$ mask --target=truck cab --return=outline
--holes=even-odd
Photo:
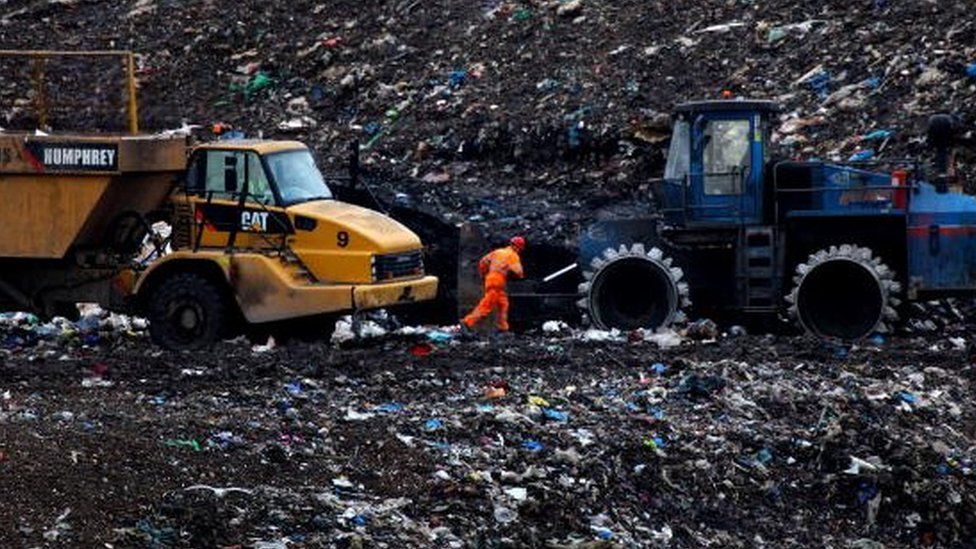
[[[316,166],[312,153],[303,143],[290,141],[220,140],[193,148],[182,183],[172,192],[173,218],[172,252],[153,262],[138,278],[134,288],[151,320],[155,338],[169,347],[194,346],[198,340],[212,340],[223,328],[211,333],[209,316],[219,315],[223,326],[231,316],[251,327],[287,324],[293,331],[325,333],[331,323],[330,314],[378,308],[432,299],[437,293],[437,278],[425,275],[423,244],[415,234],[396,221],[378,212],[338,201]],[[207,313],[208,299],[193,287],[211,286],[207,291],[222,296],[215,313]],[[195,284],[178,284],[173,292],[165,290],[175,272],[196,278]]]
[[[183,240],[197,248],[220,248],[228,246],[293,254],[316,281],[367,283],[423,274],[422,245],[417,237],[398,222],[374,211],[338,201],[317,167],[310,151],[301,142],[281,141],[218,141],[195,148],[190,159],[185,188],[174,193],[174,200],[190,207],[197,234],[183,234]]]

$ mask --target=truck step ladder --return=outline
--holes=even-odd
[[[316,279],[302,262],[299,257],[289,250],[282,250],[278,256],[280,261],[290,270],[295,281],[307,284],[315,283]]]
[[[776,310],[778,293],[776,239],[775,228],[771,226],[754,226],[741,228],[737,259],[737,277],[740,287],[744,310],[754,312],[770,312]]]

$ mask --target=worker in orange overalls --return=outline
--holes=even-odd
[[[509,329],[508,319],[509,301],[506,291],[507,280],[510,275],[515,278],[522,278],[524,275],[519,254],[523,251],[526,245],[525,239],[520,236],[515,236],[510,241],[510,245],[493,251],[482,258],[479,263],[479,272],[484,280],[484,296],[474,310],[462,320],[463,326],[471,330],[480,321],[495,311],[497,328],[506,333]]]

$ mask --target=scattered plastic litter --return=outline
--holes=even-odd
[[[532,452],[536,452],[540,451],[544,449],[544,445],[540,442],[535,440],[527,440],[522,443],[523,448]]]
[[[110,345],[127,340],[136,340],[145,338],[148,324],[145,320],[107,312],[96,305],[79,304],[80,319],[73,322],[61,317],[56,317],[48,322],[43,322],[35,315],[28,313],[0,313],[0,348],[11,350],[40,348],[72,348],[85,346],[94,347]]]
[[[862,141],[877,141],[887,139],[891,137],[895,133],[890,130],[884,129],[878,129],[864,135],[859,139]]]
[[[189,448],[197,452],[201,451],[202,447],[198,441],[194,439],[169,439],[164,442],[165,445],[171,447],[176,447]]]
[[[861,162],[871,160],[875,155],[875,151],[872,149],[864,149],[866,150],[859,151],[851,155],[848,160],[854,162]]]
[[[554,421],[561,422],[565,422],[569,421],[569,413],[550,408],[543,408],[542,410],[545,418]]]
[[[409,353],[414,356],[420,358],[426,357],[432,354],[434,350],[433,346],[427,343],[417,343],[410,346],[408,350]]]
[[[144,322],[85,310],[77,322],[0,314],[4,380],[0,402],[0,494],[32,505],[11,515],[0,532],[2,546],[286,547],[642,546],[955,547],[974,539],[973,384],[968,303],[916,303],[902,333],[844,348],[742,332],[691,337],[684,324],[652,334],[549,329],[503,342],[462,342],[419,329],[409,336],[381,320],[339,321],[335,341],[353,349],[278,347],[254,354],[250,343],[222,343],[216,350],[168,358],[147,345]],[[363,2],[301,9],[273,1],[256,17],[251,3],[81,2],[13,2],[0,17],[9,48],[35,46],[31,38],[56,33],[63,44],[85,44],[98,35],[135,48],[145,126],[208,125],[200,116],[226,117],[250,133],[306,140],[328,169],[345,163],[348,140],[362,139],[362,174],[386,202],[398,193],[452,225],[471,220],[494,235],[524,230],[531,242],[571,243],[593,217],[648,215],[649,203],[609,207],[623,197],[649,197],[646,181],[659,176],[670,138],[658,127],[673,104],[720,94],[779,99],[784,149],[770,158],[849,158],[870,146],[876,160],[916,155],[922,144],[912,138],[933,111],[972,112],[976,75],[969,3],[872,1],[855,9],[790,0],[783,2]],[[87,128],[109,118],[94,100],[51,112],[57,130]],[[23,118],[34,99],[30,86],[7,87],[5,127]],[[35,479],[57,478],[59,497],[38,497]],[[956,166],[964,181],[976,173],[970,154],[959,154]],[[83,79],[53,80],[52,100]],[[420,341],[434,351],[419,361],[406,352]],[[116,94],[96,70],[99,93]],[[568,414],[568,421],[547,419],[545,409]],[[431,417],[445,422],[436,432],[423,428]],[[543,396],[549,406],[528,405],[529,395]],[[96,361],[110,366],[108,373],[90,371]]]
[[[389,403],[385,403],[374,407],[370,410],[375,413],[392,414],[399,413],[404,411],[404,407],[402,404],[395,402],[391,402]]]
[[[455,336],[454,334],[442,331],[432,331],[427,334],[427,339],[433,343],[438,344],[444,344],[449,342],[453,340]]]
[[[561,321],[550,320],[543,323],[542,328],[543,332],[549,334],[557,334],[562,333],[569,330],[570,327],[565,322]]]
[[[152,467],[187,471],[148,475],[121,468],[106,469],[111,496],[126,502],[125,491],[151,483],[153,494],[118,524],[120,540],[177,539],[205,545],[192,525],[202,521],[226,544],[287,538],[291,544],[324,542],[340,536],[396,540],[403,546],[426,545],[431,539],[463,541],[474,524],[506,529],[504,535],[526,546],[539,534],[566,546],[573,538],[635,546],[694,539],[752,539],[793,536],[814,547],[823,539],[822,524],[839,518],[835,540],[858,539],[870,522],[877,538],[892,542],[904,534],[910,514],[965,517],[976,505],[965,490],[976,476],[967,424],[973,412],[967,376],[936,364],[966,360],[966,352],[933,335],[938,350],[908,346],[912,341],[890,336],[883,347],[853,346],[841,360],[828,348],[807,339],[748,336],[662,350],[644,339],[580,344],[539,335],[518,337],[499,347],[483,341],[450,341],[430,361],[403,360],[400,337],[428,340],[428,330],[411,329],[361,349],[339,350],[328,345],[284,347],[274,354],[255,356],[246,342],[227,343],[191,368],[201,374],[144,370],[155,350],[142,341],[122,355],[91,352],[70,371],[116,384],[99,391],[65,391],[52,406],[38,392],[16,383],[0,392],[0,428],[16,436],[18,446],[0,446],[0,482],[31,464],[25,456],[49,455],[67,481],[73,469],[96,459],[90,446],[76,442],[111,432],[125,435],[126,444],[106,447],[120,456],[155,456]],[[693,515],[645,516],[650,501],[696,509],[718,490],[736,499],[740,530]],[[742,517],[792,497],[803,519],[784,524],[774,515],[758,515],[756,527]],[[71,500],[70,529],[58,529],[58,543],[98,526]],[[52,366],[13,356],[14,371],[47,371]],[[53,523],[50,514],[28,536],[40,540]],[[56,451],[28,431],[61,437]],[[950,539],[953,527],[938,522],[936,537]],[[913,483],[891,482],[893,474],[911,474]],[[440,511],[445,504],[459,509],[449,516]],[[195,515],[201,505],[219,512]],[[180,425],[195,436],[173,433]],[[268,470],[269,477],[244,472]]]

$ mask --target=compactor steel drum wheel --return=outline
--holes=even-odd
[[[599,256],[593,259],[583,274],[585,281],[578,287],[581,298],[578,303],[590,324],[596,328],[630,330],[642,328],[653,329],[683,321],[685,317],[683,310],[690,306],[687,283],[682,282],[683,272],[657,247],[646,250],[642,243],[629,246],[623,245],[616,249],[608,248]]]
[[[819,337],[832,340],[855,341],[875,333],[887,333],[890,329],[890,324],[898,319],[896,308],[900,303],[896,296],[901,290],[901,284],[895,280],[895,273],[882,262],[870,249],[853,245],[841,245],[818,251],[796,267],[793,290],[785,298],[789,305],[790,316],[807,332]]]

